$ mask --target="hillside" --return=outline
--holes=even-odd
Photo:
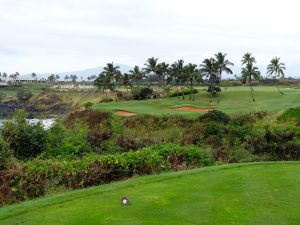
[[[300,218],[299,212],[300,208],[300,192],[299,188],[300,180],[300,162],[280,162],[278,163],[254,163],[217,166],[181,172],[135,178],[122,182],[61,194],[0,208],[0,220],[4,225],[15,224],[116,224],[231,224],[277,224],[299,224]],[[120,200],[122,196],[127,196],[132,203],[128,206],[120,206]]]
[[[85,80],[87,80],[87,77],[94,75],[98,75],[102,72],[103,68],[104,67],[94,67],[96,68],[91,68],[80,70],[72,71],[58,72],[54,72],[36,73],[38,78],[40,79],[42,78],[47,79],[49,75],[53,74],[58,75],[60,76],[61,80],[67,75],[69,76],[72,75],[77,75],[78,79],[82,81],[81,77]],[[121,72],[123,73],[127,72],[132,69],[132,67],[127,65],[121,64],[119,64]],[[20,79],[32,79],[31,74],[31,73],[29,74],[22,74],[20,77]]]

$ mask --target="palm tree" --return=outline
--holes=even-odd
[[[158,81],[157,73],[158,71],[158,58],[150,57],[152,58],[148,58],[145,64],[144,63],[145,67],[144,69],[143,67],[144,72],[149,75],[153,75],[156,79]],[[156,86],[156,96],[158,93],[158,89]]]
[[[120,80],[121,76],[121,71],[118,69],[121,67],[117,66],[119,65],[115,66],[112,61],[112,63],[107,63],[107,65],[103,68],[103,72],[100,74],[103,74],[109,81],[110,86],[111,90],[115,91],[117,81]]]
[[[15,72],[14,74],[9,75],[9,77],[12,81],[15,86],[17,80],[19,76],[19,72]]]
[[[175,84],[178,88],[178,86],[180,80],[181,75],[182,76],[184,64],[184,61],[180,59],[180,60],[177,61],[172,64],[170,70],[170,76],[175,80]],[[179,93],[177,88],[176,88],[177,95],[177,98],[179,98]]]
[[[227,74],[231,74],[233,73],[231,69],[227,66],[234,66],[234,64],[226,59],[225,59],[227,55],[228,54],[224,54],[220,52],[216,54],[215,55],[216,61],[218,72],[218,87],[218,103],[219,105],[221,90],[222,72],[226,72]]]
[[[280,58],[276,57],[271,60],[269,65],[267,67],[267,73],[270,77],[274,77],[276,81],[276,85],[279,93],[282,94],[284,93],[280,91],[279,86],[279,80],[284,77],[284,72],[283,72],[285,69],[285,64],[281,62],[280,63]]]
[[[125,86],[123,87],[126,87],[127,94],[128,96],[128,88],[132,86],[130,79],[130,75],[127,73],[125,73],[123,77],[123,82],[121,83]]]
[[[246,53],[242,58],[241,63],[242,61],[242,65],[252,64],[256,63],[256,61],[255,57],[253,57],[251,53]]]
[[[4,72],[3,71],[2,76],[5,80],[6,82],[7,75],[8,74]]]
[[[177,94],[177,98],[179,98],[179,94],[178,87],[180,81],[180,77],[182,76],[184,65],[184,60],[180,59],[181,60],[178,60],[171,65],[170,71],[170,75],[175,82],[176,90]]]
[[[201,74],[199,70],[197,69],[197,65],[195,64],[190,63],[183,67],[183,72],[186,76],[187,80],[188,83],[189,81],[190,89],[190,97],[189,99],[194,101],[194,83],[195,81],[200,79],[201,78]]]
[[[137,88],[139,86],[139,82],[143,79],[144,75],[144,73],[140,70],[139,66],[135,65],[133,69],[129,71],[129,74],[131,78],[135,80]]]
[[[70,75],[70,78],[75,88],[76,84],[78,78],[77,75],[73,74],[75,75]]]
[[[54,82],[56,78],[54,74],[52,74],[48,77],[48,81],[51,83],[53,83]]]
[[[149,57],[144,65],[147,66],[143,69],[145,73],[157,76],[157,72],[158,58],[151,57],[150,59]]]
[[[245,84],[248,80],[248,82],[250,86],[252,100],[255,102],[255,99],[253,93],[252,80],[259,80],[261,76],[260,77],[260,72],[256,66],[255,67],[251,61],[250,63],[246,64],[244,68],[243,67],[241,72],[242,78],[242,82]]]
[[[160,82],[162,81],[166,86],[166,82],[168,79],[169,73],[170,71],[169,66],[170,65],[164,62],[161,63],[160,62],[157,66],[158,81]]]
[[[35,78],[37,78],[37,74],[33,72],[31,75],[33,79],[36,79],[37,82],[37,79]]]
[[[69,77],[68,75],[65,75],[64,79],[65,83],[67,79],[68,81]]]
[[[218,69],[216,61],[214,58],[209,58],[211,59],[205,59],[200,66],[201,66],[201,71],[205,77],[206,76],[209,80],[210,84],[210,88],[207,90],[211,92],[211,97],[210,102],[212,102],[213,95],[215,94],[215,89],[214,84],[217,79]]]

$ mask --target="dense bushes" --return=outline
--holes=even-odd
[[[6,122],[0,134],[0,180],[4,181],[6,185],[0,185],[0,202],[12,202],[42,195],[50,190],[61,188],[81,188],[127,178],[137,174],[147,174],[170,170],[178,170],[210,165],[214,162],[219,163],[227,163],[264,160],[300,160],[300,128],[298,122],[293,120],[281,121],[276,120],[273,115],[267,116],[265,112],[259,112],[229,116],[219,111],[211,111],[194,119],[190,119],[178,116],[139,116],[132,118],[123,118],[107,113],[87,109],[83,111],[70,113],[63,121],[58,121],[50,130],[44,130],[40,124],[31,124],[25,119],[26,115],[22,112],[16,113],[12,121]]]
[[[48,130],[45,142],[46,148],[46,154],[52,156],[65,156],[80,155],[90,150],[90,145],[87,138],[88,133],[88,129],[84,124],[74,123],[70,130],[66,128],[60,123],[56,123],[49,131]]]
[[[0,104],[6,96],[6,94],[2,92],[0,92]]]
[[[86,108],[85,109],[93,108],[91,107],[95,104],[91,102],[87,102],[82,105]]]
[[[172,97],[174,97],[186,95],[189,95],[193,93],[195,94],[200,92],[196,89],[183,89],[183,90],[173,93],[172,93],[167,96]]]
[[[227,123],[229,120],[229,116],[222,112],[221,111],[213,110],[214,111],[210,111],[206,113],[199,117],[199,120],[203,122],[213,121],[218,122]]]
[[[115,101],[111,98],[109,97],[103,97],[100,102],[101,103],[107,103]]]
[[[45,150],[45,144],[46,132],[40,123],[35,124],[31,124],[26,120],[27,114],[23,111],[16,111],[14,115],[14,119],[5,122],[2,130],[2,134],[3,138],[9,145],[14,154],[14,156],[20,159],[25,159],[37,156],[39,154]]]
[[[287,110],[280,116],[278,118],[279,121],[296,120],[300,121],[300,107],[296,107],[298,108],[291,108]]]
[[[265,155],[267,154],[267,159],[272,160],[300,160],[300,156],[299,133],[295,130],[288,127],[284,129],[272,129],[268,126],[266,126],[265,131],[263,136],[248,136],[246,142],[247,143],[246,148],[254,154]]]
[[[17,97],[19,101],[24,102],[30,99],[33,95],[31,91],[29,90],[28,90],[21,88],[23,89],[18,90],[16,94]]]
[[[5,169],[7,165],[12,157],[12,153],[10,149],[9,145],[0,135],[0,170],[1,170]]]
[[[148,99],[152,98],[153,92],[154,91],[150,88],[145,87],[143,88],[136,88],[132,90],[132,94],[134,99],[137,100],[141,100]]]
[[[142,175],[172,170],[179,170],[196,167],[213,165],[213,159],[202,150],[196,147],[184,147],[172,144],[148,147],[134,152],[121,153],[105,155],[101,155],[89,154],[80,159],[66,160],[57,158],[45,160],[39,159],[33,160],[25,163],[23,167],[16,172],[16,170],[9,170],[1,177],[8,186],[5,190],[9,193],[9,198],[2,197],[2,203],[6,202],[15,201],[36,197],[44,194],[49,188],[56,189],[61,187],[72,188],[82,188],[94,185],[97,185],[131,177],[136,174]]]

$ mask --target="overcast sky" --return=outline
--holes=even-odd
[[[123,64],[132,65],[143,65],[147,58],[153,56],[170,63],[180,58],[188,62],[200,64],[203,59],[211,56],[219,51],[227,53],[230,60],[239,66],[241,56],[246,52],[252,52],[261,66],[267,64],[272,57],[279,56],[288,66],[300,65],[300,24],[299,1],[295,0],[246,0],[181,0],[37,0],[0,0],[0,72],[11,73],[17,71],[22,73],[35,72],[48,72],[71,71],[100,66],[112,61]]]

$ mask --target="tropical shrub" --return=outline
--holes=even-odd
[[[210,111],[204,114],[199,117],[199,121],[204,122],[212,121],[226,123],[230,120],[229,116],[221,111],[215,110],[212,111]]]
[[[152,98],[153,94],[153,90],[150,88],[144,87],[146,88],[136,88],[132,90],[132,94],[134,99],[137,100],[141,100],[148,99]]]
[[[186,95],[191,95],[189,94],[195,93],[193,94],[199,93],[198,89],[191,89],[193,90],[189,89],[184,89],[178,92],[172,93],[167,96],[172,97],[174,97]]]
[[[298,108],[290,108],[283,113],[283,114],[278,117],[278,120],[281,121],[294,120],[298,120],[299,122],[300,118],[300,107],[296,107]]]
[[[66,129],[62,124],[58,122],[48,131],[45,142],[46,146],[46,153],[52,156],[57,156],[62,155],[60,156],[80,155],[86,152],[90,151],[90,145],[88,141],[88,129],[85,125],[78,123],[73,124],[72,128]]]
[[[23,89],[23,88],[19,90],[18,90],[16,95],[19,101],[24,102],[30,99],[33,95],[31,91],[29,90]]]
[[[68,159],[66,158],[56,158],[44,160],[39,158],[24,163],[24,166],[16,171],[6,171],[2,174],[2,178],[6,184],[5,189],[0,189],[0,199],[2,203],[13,202],[36,197],[43,195],[50,189],[54,189],[63,187],[68,188],[82,188],[128,178],[136,174],[142,175],[147,174],[158,173],[163,171],[178,170],[189,168],[214,165],[211,157],[202,150],[196,147],[184,147],[172,144],[167,144],[148,147],[134,152],[100,155],[92,154],[88,154],[81,158]],[[6,199],[5,196],[11,196]]]
[[[267,156],[266,160],[300,160],[300,146],[298,143],[299,137],[299,133],[295,130],[288,127],[281,129],[276,128],[272,128],[266,125],[265,131],[263,136],[259,135],[260,136],[247,136],[246,141],[246,149],[254,154]]]
[[[72,127],[73,124],[79,121],[84,124],[88,126],[88,128],[92,129],[95,128],[103,128],[108,126],[111,115],[110,113],[93,110],[87,109],[83,111],[77,111],[72,113],[68,115],[66,119],[63,121],[67,128],[68,127]]]
[[[103,97],[100,102],[100,103],[104,103],[113,102],[114,100],[112,98],[108,97]]]
[[[88,102],[84,103],[85,110],[86,109],[92,108],[91,107],[95,104],[91,102]]]
[[[18,110],[13,114],[13,119],[5,122],[2,131],[2,135],[4,140],[9,144],[10,148],[13,152],[15,157],[21,159],[26,159],[30,158],[35,157],[42,152],[45,148],[45,144],[46,132],[43,127],[40,123],[35,124],[31,124],[30,122],[26,120],[27,116],[26,112],[22,110]]]
[[[5,169],[7,165],[12,157],[12,153],[10,149],[9,145],[0,135],[0,170],[1,170]]]
[[[0,102],[2,102],[2,101],[6,96],[6,94],[2,92],[0,92]]]

